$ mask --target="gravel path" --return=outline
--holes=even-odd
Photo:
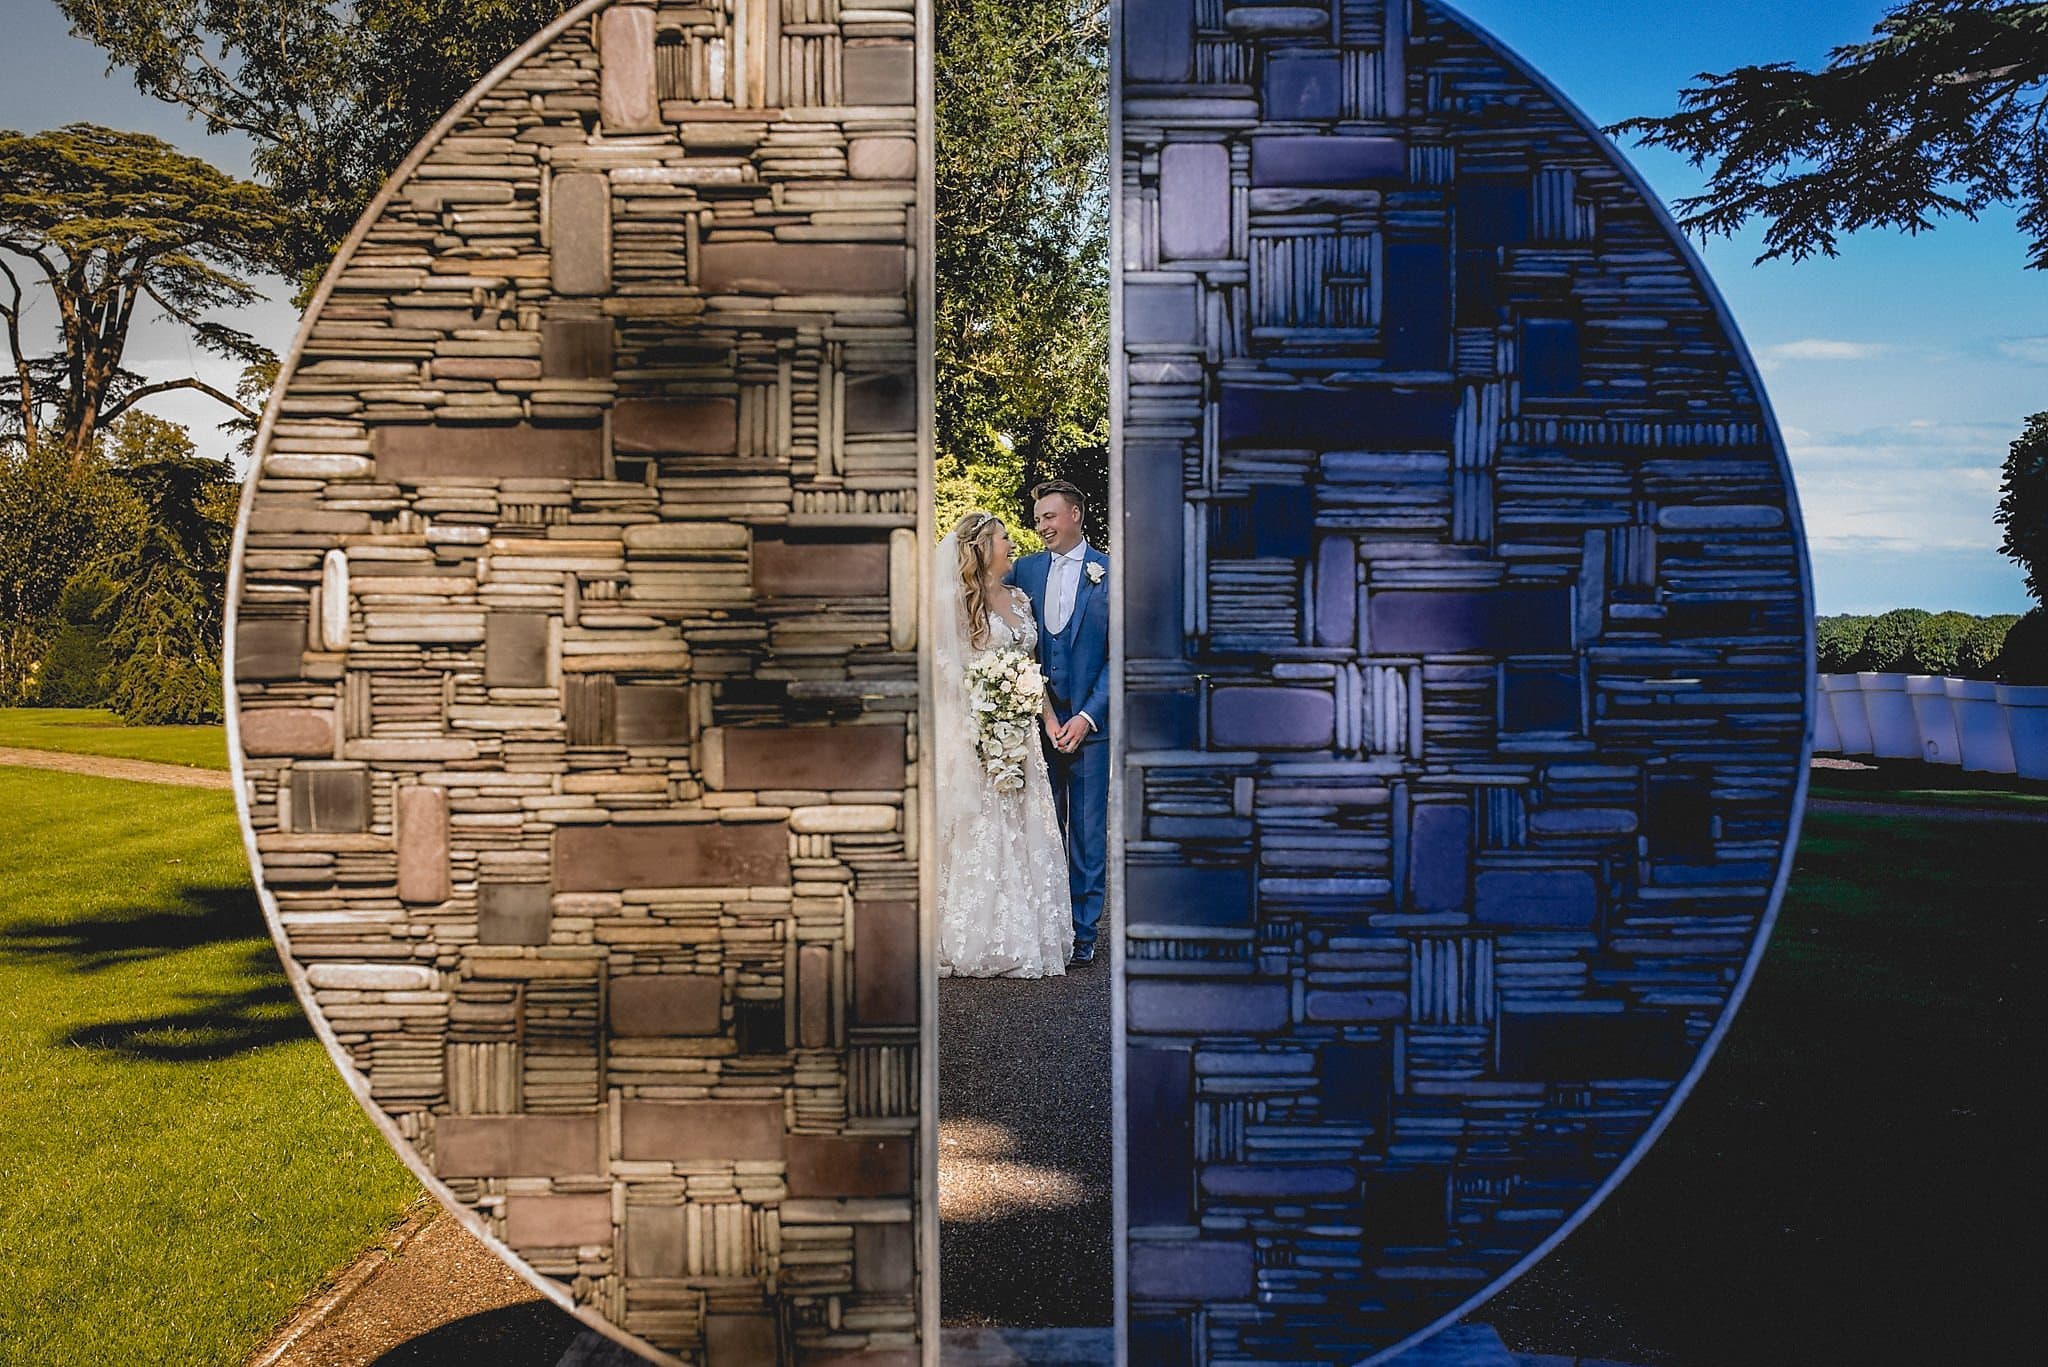
[[[1058,978],[1038,980],[947,979],[940,982],[942,1317],[957,1326],[1107,1326],[1111,1315],[1110,978],[1106,959]],[[625,1367],[639,1359],[587,1329],[538,1295],[446,1213],[426,1207],[298,1311],[247,1367]],[[1070,1367],[1104,1361],[1102,1344],[966,1338],[970,1327],[948,1335],[946,1357],[964,1363],[1058,1363]]]
[[[942,1323],[949,1325],[1069,1326],[1106,1325],[1111,1321],[1113,1192],[1110,1093],[1110,973],[1106,953],[1094,963],[1045,980],[945,979],[940,982],[940,1178]]]
[[[429,1204],[417,1208],[383,1245],[364,1256],[330,1289],[308,1301],[250,1361],[248,1367],[534,1367],[554,1367],[583,1326],[538,1293],[447,1213]]]
[[[0,747],[0,765],[42,769],[133,781],[224,790],[232,790],[232,776],[228,771],[205,769],[122,758],[13,747]]]

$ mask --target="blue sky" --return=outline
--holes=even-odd
[[[1918,238],[1872,233],[1846,240],[1839,259],[1754,266],[1756,235],[1706,244],[1703,254],[1760,363],[1792,457],[1811,542],[1821,612],[1872,611],[1902,605],[1981,612],[2022,611],[2028,604],[2018,568],[1997,553],[1999,530],[1991,520],[2005,447],[2031,412],[2048,408],[2048,273],[2024,271],[2024,241],[2002,211],[1975,225],[1958,219]],[[1697,72],[1771,60],[1818,62],[1831,46],[1861,38],[1886,7],[1871,0],[1697,0],[1683,7],[1637,0],[1464,0],[1462,11],[1520,52],[1599,123],[1674,109],[1676,91]],[[247,173],[246,144],[210,138],[176,111],[138,95],[123,74],[107,79],[98,50],[68,36],[63,18],[47,0],[15,0],[0,108],[0,128],[41,129],[80,119],[150,131],[238,173]],[[194,373],[231,388],[234,367],[195,354],[175,330],[145,323],[131,345],[131,365],[155,379]],[[1697,189],[1698,175],[1674,156],[1631,149],[1631,157],[1667,202]],[[241,322],[280,351],[289,344],[297,320],[278,281],[269,303],[250,310]],[[172,395],[151,407],[190,426],[203,447],[225,448],[212,429],[224,410],[203,398]]]
[[[2025,242],[2006,211],[1973,223],[1956,218],[1917,238],[1872,231],[1843,240],[1839,258],[1754,266],[1760,233],[1709,242],[1701,252],[1758,360],[1790,452],[1808,531],[1821,612],[1870,611],[1904,605],[1979,612],[2020,611],[2029,606],[2018,567],[1997,552],[2000,530],[1992,521],[2005,449],[2031,412],[2048,409],[2048,273],[2025,271]],[[1888,6],[1868,0],[1699,0],[1681,8],[1635,0],[1464,0],[1462,11],[1523,55],[1599,123],[1676,109],[1676,92],[1696,73],[1767,61],[1820,62],[1831,47],[1863,38]],[[1667,203],[1698,190],[1700,174],[1670,153],[1627,148],[1629,156]]]

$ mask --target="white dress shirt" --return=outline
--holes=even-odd
[[[1086,560],[1087,544],[1084,538],[1069,553],[1051,552],[1052,560],[1048,580],[1046,618],[1048,629],[1055,635],[1062,633],[1070,622]]]
[[[1064,631],[1071,620],[1086,562],[1088,546],[1084,538],[1069,553],[1048,552],[1052,557],[1047,586],[1046,623],[1049,631],[1056,635]],[[1084,712],[1075,713],[1086,721],[1091,732],[1099,729],[1093,717]]]

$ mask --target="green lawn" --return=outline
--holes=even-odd
[[[2029,1258],[2040,1207],[2027,1125],[2044,1041],[2032,966],[2043,960],[2048,841],[2028,822],[1932,823],[1905,816],[1810,815],[1791,892],[1747,1005],[1694,1096],[1636,1172],[1555,1254],[1480,1313],[1518,1348],[1681,1367],[1780,1362],[1868,1364],[2003,1361],[2036,1303]],[[229,795],[0,767],[10,838],[0,842],[0,1250],[0,1363],[238,1362],[307,1293],[377,1239],[417,1190],[342,1087],[290,998],[249,891]]]
[[[223,1364],[241,1361],[301,1299],[381,1235],[417,1189],[353,1101],[305,1024],[280,970],[249,884],[229,794],[0,767],[0,808],[9,812],[9,836],[0,846],[0,1243],[9,1263],[0,1283],[0,1359],[11,1364]]]
[[[1814,781],[1809,788],[1810,797],[1863,802],[1884,802],[1913,805],[1948,806],[1997,812],[2006,811],[2048,815],[2048,794],[2011,791],[1993,791],[1930,787],[1907,787],[1891,788],[1859,787]]]
[[[0,747],[20,747],[143,760],[220,770],[228,767],[223,726],[125,726],[114,713],[101,709],[0,708]]]
[[[1716,1060],[1662,1139],[1613,1197],[1547,1260],[1475,1317],[1499,1325],[1516,1348],[1687,1367],[1772,1363],[1932,1364],[2006,1361],[2011,1343],[2036,1341],[2038,1292],[2031,1259],[2041,1212],[2031,1113],[2044,1043],[2035,967],[2043,960],[2048,840],[2032,824],[1939,822],[1864,815],[1809,815],[1792,885],[1754,988]]]

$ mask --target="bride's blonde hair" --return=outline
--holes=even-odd
[[[989,638],[989,610],[986,577],[994,558],[995,539],[1002,526],[1000,520],[986,511],[974,510],[964,515],[955,526],[961,596],[970,646],[977,650],[986,648]]]

